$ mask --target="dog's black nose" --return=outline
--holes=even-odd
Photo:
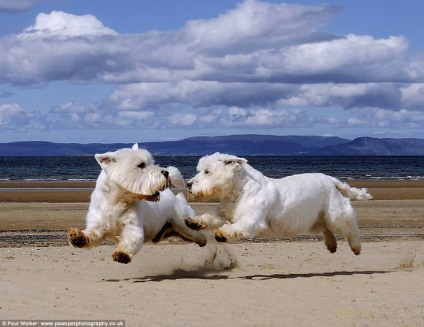
[[[187,184],[187,188],[191,190],[192,185],[193,183],[192,182],[188,182]]]
[[[169,174],[169,172],[165,170],[162,170],[161,173],[166,177],[164,178],[168,178]]]

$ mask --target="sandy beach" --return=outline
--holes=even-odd
[[[76,249],[67,245],[66,231],[69,226],[83,228],[90,194],[95,183],[0,183],[0,320],[124,320],[127,326],[406,326],[422,326],[424,322],[424,211],[424,182],[390,181],[381,182],[357,181],[349,184],[359,187],[367,187],[375,199],[367,202],[354,202],[363,236],[363,252],[359,257],[352,254],[345,240],[340,240],[337,253],[329,254],[320,237],[303,235],[290,239],[248,239],[235,244],[217,244],[212,239],[204,249],[175,239],[155,245],[146,244],[130,265],[115,264],[110,257],[114,247],[108,244],[89,250]],[[196,212],[201,213],[213,210],[216,203],[191,203]]]

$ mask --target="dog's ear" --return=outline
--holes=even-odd
[[[227,165],[231,165],[234,171],[235,171],[239,170],[242,166],[243,164],[247,163],[247,159],[235,157],[224,161],[224,164]]]
[[[139,148],[138,143],[135,143],[132,147],[133,150],[138,150]]]
[[[116,159],[113,152],[106,152],[108,153],[100,154],[95,154],[95,158],[98,163],[102,168],[106,168],[107,167],[111,164],[116,162]]]
[[[185,181],[177,167],[170,166],[166,168],[166,172],[167,170],[169,174],[169,179],[170,179],[173,186],[179,188],[185,188],[186,186],[186,185]]]

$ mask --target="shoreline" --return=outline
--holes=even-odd
[[[95,186],[95,182],[68,181],[47,181],[49,182],[31,181],[29,182],[23,181],[17,182],[0,182],[0,203],[16,202],[27,203],[35,202],[52,203],[85,203],[89,202],[91,193]],[[346,181],[351,187],[366,188],[373,196],[373,200],[411,200],[424,199],[424,181],[392,181],[388,180],[382,181],[373,181],[365,180],[363,181]],[[182,189],[175,189],[176,192],[185,191]]]

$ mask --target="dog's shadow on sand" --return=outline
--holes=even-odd
[[[372,270],[362,271],[341,271],[317,273],[310,273],[288,274],[281,273],[273,274],[258,274],[242,276],[231,276],[224,274],[214,274],[210,271],[204,270],[196,270],[190,271],[181,269],[177,269],[170,273],[164,274],[140,277],[140,278],[110,279],[102,280],[105,282],[118,282],[125,281],[133,283],[158,282],[173,280],[191,279],[208,280],[238,280],[242,279],[246,280],[259,281],[279,279],[311,278],[320,277],[354,276],[355,275],[368,275],[392,273],[393,271]]]
[[[177,269],[170,273],[142,277],[138,278],[113,279],[104,279],[103,282],[117,282],[126,281],[134,283],[157,282],[173,280],[191,279],[212,280],[217,280],[230,279],[229,275],[225,275],[215,274],[211,275],[211,271],[199,270],[194,270],[192,271],[180,269]]]
[[[239,278],[250,280],[260,280],[281,279],[307,278],[322,277],[327,277],[348,276],[361,275],[365,275],[384,274],[393,272],[391,271],[336,271],[334,272],[312,273],[286,274],[273,274],[267,275],[263,274],[252,275],[241,277]]]

